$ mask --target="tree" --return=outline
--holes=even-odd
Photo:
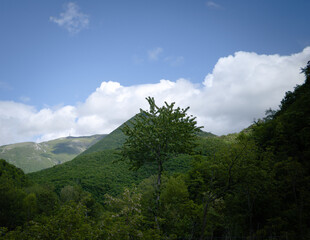
[[[309,82],[310,80],[310,62],[309,60],[306,67],[301,69],[301,72],[305,74],[306,78],[306,82]]]
[[[310,205],[309,201],[310,195],[310,160],[310,88],[310,60],[306,67],[301,70],[307,76],[304,84],[296,86],[293,92],[287,92],[281,102],[280,109],[276,111],[269,117],[256,123],[253,128],[255,140],[260,150],[265,152],[274,156],[273,166],[274,172],[274,179],[277,184],[277,197],[282,200],[277,204],[281,207],[277,214],[283,219],[287,219],[286,226],[283,224],[282,230],[288,232],[292,239],[308,239],[310,234]]]
[[[140,109],[140,114],[136,115],[133,121],[123,127],[122,131],[128,137],[122,147],[121,152],[123,159],[128,159],[133,169],[138,169],[146,163],[151,162],[157,165],[156,201],[155,222],[159,230],[158,216],[160,195],[161,179],[163,170],[163,165],[167,160],[176,155],[182,153],[190,153],[194,146],[195,146],[196,134],[201,129],[196,124],[195,117],[187,115],[188,107],[186,109],[174,108],[175,103],[168,104],[166,101],[163,107],[158,107],[155,103],[155,99],[150,97],[146,98],[149,104],[151,110],[147,111]]]
[[[25,220],[26,210],[23,203],[26,194],[22,187],[28,186],[28,179],[22,170],[17,168],[13,165],[8,163],[4,160],[0,158],[0,226],[6,228],[10,230],[20,225],[22,225]]]
[[[102,232],[95,224],[93,220],[87,215],[87,209],[85,205],[81,203],[76,203],[72,201],[62,206],[51,216],[41,215],[33,221],[26,223],[23,227],[19,227],[14,230],[9,232],[0,239],[13,240],[24,240],[55,239],[79,239],[83,240],[90,239],[104,239],[100,236]]]
[[[229,136],[230,140],[225,139],[221,143],[219,138],[215,141],[207,141],[216,145],[208,148],[213,151],[213,155],[196,155],[191,167],[187,174],[187,184],[190,197],[196,204],[200,206],[202,214],[196,219],[194,239],[205,239],[205,235],[224,234],[227,236],[232,235],[236,236],[234,231],[228,224],[230,219],[227,213],[224,218],[223,212],[230,201],[227,202],[226,199],[233,198],[237,195],[242,195],[241,202],[247,197],[251,206],[243,205],[249,208],[249,222],[250,228],[252,228],[253,210],[254,201],[257,197],[263,187],[261,185],[267,177],[265,175],[265,170],[262,160],[258,161],[259,156],[254,142],[251,137],[250,133],[243,132],[234,136]],[[230,221],[234,225],[236,220]],[[236,211],[235,216],[241,212]],[[233,211],[230,208],[228,212]],[[233,208],[238,205],[236,203]]]
[[[130,190],[126,187],[120,197],[114,197],[108,194],[105,195],[105,204],[106,210],[104,213],[104,223],[105,229],[108,235],[104,237],[110,239],[143,239],[143,233],[141,230],[143,221],[143,217],[141,213],[141,203],[140,205],[141,194],[136,192],[136,189]]]
[[[190,197],[187,186],[185,182],[184,175],[179,175],[177,176],[171,176],[164,181],[163,180],[163,184],[160,199],[161,203],[161,207],[160,212],[164,219],[162,227],[163,231],[169,236],[169,239],[183,239],[193,239],[192,232],[195,218],[198,213],[196,212],[201,210],[194,202]]]

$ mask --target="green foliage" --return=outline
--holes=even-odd
[[[141,213],[141,203],[140,205],[141,194],[137,193],[134,189],[130,191],[129,189],[125,189],[119,198],[116,198],[109,195],[105,195],[105,202],[107,209],[104,215],[104,223],[107,227],[107,232],[111,239],[143,239],[143,234],[141,230],[142,227],[143,217]]]
[[[169,104],[165,102],[165,106],[159,107],[155,104],[154,98],[148,97],[147,100],[150,106],[150,110],[147,111],[140,109],[140,114],[135,116],[134,121],[130,122],[130,125],[125,125],[122,130],[127,137],[121,149],[121,153],[123,160],[129,160],[132,169],[136,170],[139,169],[147,163],[156,163],[157,167],[156,201],[154,216],[158,231],[160,229],[159,216],[161,181],[161,176],[164,169],[162,165],[174,156],[183,153],[191,153],[195,145],[197,138],[197,133],[201,130],[196,125],[195,117],[187,116],[187,111],[189,108],[184,109],[174,108],[175,103]]]
[[[24,198],[26,197],[26,193],[21,189],[29,184],[28,180],[23,171],[8,163],[4,160],[0,159],[0,226],[5,228],[12,229],[17,226],[23,223],[26,214],[24,210]]]
[[[202,138],[201,137],[197,139],[197,145],[194,149],[194,154],[197,155],[201,155],[205,156],[212,157],[231,143],[235,142],[236,135],[228,135],[226,136],[219,137],[213,136],[209,136]]]
[[[80,156],[69,162],[43,171],[30,174],[29,177],[35,181],[42,184],[48,184],[53,185],[59,194],[62,188],[68,185],[79,185],[86,191],[92,193],[97,200],[103,203],[103,198],[104,194],[108,193],[115,196],[120,193],[125,186],[129,186],[136,181],[143,178],[143,175],[139,177],[129,171],[128,170],[128,166],[116,161],[120,158],[115,150],[108,150]]]
[[[35,217],[38,213],[38,201],[37,196],[33,193],[29,193],[23,200],[23,204],[24,208],[26,211],[26,221],[29,221]]]
[[[259,151],[252,136],[251,132],[247,131],[235,136],[228,141],[225,139],[214,147],[212,143],[216,143],[217,139],[211,139],[209,148],[212,154],[205,154],[205,156],[196,156],[193,162],[192,168],[187,174],[186,182],[191,200],[197,205],[196,209],[200,209],[193,220],[195,225],[194,238],[204,239],[205,235],[223,237],[246,235],[252,236],[254,231],[252,226],[264,226],[267,220],[263,218],[271,216],[273,212],[266,210],[265,205],[272,204],[273,207],[274,201],[270,201],[273,197],[272,192],[275,186],[272,177],[271,159],[270,156]]]
[[[78,185],[81,186],[83,190],[89,192],[99,202],[103,204],[105,194],[109,194],[113,196],[120,194],[125,187],[129,187],[133,184],[139,184],[144,179],[152,175],[156,169],[156,165],[150,163],[135,172],[128,170],[130,166],[126,163],[120,161],[120,156],[117,150],[107,150],[105,151],[82,155],[71,161],[60,165],[55,166],[52,168],[29,174],[28,175],[31,180],[40,184],[53,186],[58,194],[60,194],[63,188],[69,185],[74,186]],[[186,172],[190,166],[190,157],[185,155],[181,155],[164,163],[165,168],[169,174],[177,172]]]
[[[305,74],[306,78],[306,84],[307,82],[307,85],[310,80],[310,62],[309,60],[306,67],[301,69],[302,71],[301,72]]]
[[[306,213],[310,212],[310,205],[309,201],[310,195],[309,188],[310,190],[310,161],[310,100],[309,61],[307,67],[302,70],[306,75],[306,82],[302,85],[295,88],[294,92],[287,92],[284,98],[281,102],[280,109],[263,120],[257,122],[254,128],[254,137],[257,144],[261,150],[273,157],[274,175],[274,180],[277,187],[275,194],[275,198],[281,201],[280,209],[275,214],[283,219],[287,219],[281,226],[278,231],[284,231],[289,228],[293,237],[300,239],[305,239],[310,233],[310,215]]]
[[[59,204],[59,200],[57,195],[53,190],[53,189],[47,186],[39,185],[36,184],[26,189],[27,192],[35,194],[37,202],[37,211],[39,214],[50,215],[57,209]]]
[[[147,100],[150,106],[150,110],[146,111],[141,109],[140,112],[129,125],[125,125],[122,130],[124,134],[128,137],[121,149],[121,153],[124,159],[129,159],[130,163],[134,169],[139,169],[146,162],[156,162],[161,164],[171,157],[181,153],[190,153],[193,147],[196,139],[196,133],[200,130],[196,125],[195,117],[187,116],[187,109],[174,108],[175,103],[170,104],[166,103],[164,107],[159,107],[155,104],[155,100],[149,97]]]
[[[59,209],[56,214],[48,217],[42,217],[36,221],[32,221],[30,222],[22,228],[18,228],[14,231],[9,232],[5,235],[5,239],[24,240],[29,239],[63,239],[61,240],[70,239],[99,239],[100,231],[95,228],[94,223],[86,214],[87,211],[85,206],[82,204],[77,204],[73,202],[70,202]]]
[[[25,192],[20,189],[13,186],[9,186],[1,183],[0,194],[0,226],[8,228],[8,229],[12,229],[19,225],[20,225],[24,222],[25,218],[24,203],[24,199],[26,196]]]
[[[27,186],[29,184],[28,179],[22,170],[9,163],[2,159],[0,159],[0,183],[12,184],[13,185],[16,187],[20,187],[19,188]]]
[[[176,177],[169,177],[163,184],[160,199],[160,210],[161,214],[160,215],[162,219],[161,225],[164,232],[172,236],[176,236],[177,238],[181,238],[190,239],[192,234],[191,230],[192,230],[196,213],[197,213],[198,207],[191,199],[188,191],[187,186],[182,176],[178,176]]]
[[[62,188],[60,192],[60,200],[64,203],[72,201],[77,202],[79,202],[82,197],[83,191],[82,189],[76,186],[76,187],[69,185],[67,185]]]

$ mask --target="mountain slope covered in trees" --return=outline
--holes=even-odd
[[[96,151],[78,156],[74,160],[55,167],[26,175],[20,170],[2,160],[0,162],[0,225],[0,239],[142,239],[146,240],[157,239],[195,239],[204,240],[208,239],[291,240],[306,240],[310,238],[310,171],[309,167],[310,135],[310,61],[304,70],[307,79],[304,84],[296,87],[293,92],[287,92],[280,105],[280,109],[275,111],[269,110],[265,118],[258,121],[240,133],[221,137],[211,136],[198,136],[195,148],[188,154],[170,158],[165,162],[159,196],[157,184],[156,165],[146,161],[137,171],[130,170],[128,162],[119,154],[122,150],[122,146],[116,149]],[[160,126],[148,125],[151,130],[162,132]]]

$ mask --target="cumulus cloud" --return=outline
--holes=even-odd
[[[186,79],[179,79],[175,81],[162,79],[158,83],[129,86],[123,86],[119,83],[111,81],[102,83],[85,101],[75,106],[64,106],[53,109],[45,108],[38,110],[26,104],[6,101],[0,101],[0,145],[23,141],[44,141],[69,135],[76,136],[104,133],[108,133],[139,112],[139,108],[147,109],[147,103],[144,97],[153,96],[158,104],[162,105],[164,101],[175,102],[177,106],[184,107],[190,106],[190,113],[197,117],[198,125],[203,126],[205,131],[210,131],[218,135],[237,132],[250,125],[254,119],[263,117],[266,109],[270,108],[277,109],[286,91],[293,90],[296,84],[302,84],[305,78],[300,72],[300,68],[305,66],[310,57],[310,46],[299,53],[288,56],[270,55],[260,55],[248,52],[237,52],[233,55],[220,58],[214,67],[212,72],[206,75],[205,79],[199,84],[195,84]]]
[[[157,60],[158,60],[159,56],[163,51],[163,49],[159,47],[156,48],[148,51],[148,56],[149,60],[154,60],[152,61]]]
[[[89,24],[89,16],[85,14],[80,11],[79,6],[72,2],[69,2],[69,3],[65,5],[65,12],[61,13],[59,17],[55,17],[51,16],[50,21],[55,23],[64,28],[70,33],[74,34],[79,32],[83,29],[87,28]]]
[[[65,106],[55,110],[48,108],[44,108],[38,111],[33,107],[22,103],[18,103],[10,101],[0,101],[0,145],[11,143],[26,141],[41,141],[48,140],[64,136],[68,136],[72,127],[73,130],[76,116],[75,111],[75,107],[71,106]]]

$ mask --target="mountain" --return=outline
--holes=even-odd
[[[125,124],[130,125],[130,122],[134,120],[136,115],[134,116],[122,124],[117,128],[109,134],[104,138],[100,140],[96,143],[80,154],[83,155],[106,150],[111,149],[116,149],[122,146],[122,145],[125,141],[126,137],[123,133],[121,129],[123,128]]]
[[[0,157],[19,168],[20,168],[26,173],[34,172],[40,170],[51,167],[55,165],[63,163],[71,160],[79,154],[106,136],[104,135],[94,135],[87,137],[67,137],[40,143],[28,142],[0,146]]]
[[[97,201],[102,203],[104,198],[104,194],[108,193],[114,196],[120,194],[124,187],[129,187],[133,184],[137,184],[156,173],[157,166],[152,163],[146,164],[137,171],[129,170],[130,166],[127,162],[121,161],[118,148],[122,146],[126,138],[121,130],[124,124],[129,124],[133,117],[109,134],[86,150],[71,161],[40,171],[28,174],[29,178],[33,181],[45,185],[52,185],[58,194],[64,186],[71,185],[79,185],[85,190],[91,193]],[[180,155],[164,163],[165,174],[170,175],[176,173],[180,173],[185,172],[189,169],[193,156],[185,155]],[[198,135],[199,137],[199,145],[205,145],[205,140],[213,148],[223,142],[223,139],[212,134],[201,131]],[[196,149],[200,152],[202,150]]]
[[[122,145],[125,141],[126,137],[123,133],[121,129],[123,128],[125,124],[130,125],[130,121],[134,121],[135,117],[135,116],[128,120],[109,134],[104,138],[100,140],[96,143],[80,154],[82,155],[102,151],[110,149],[116,149],[122,146]],[[217,136],[213,134],[208,132],[200,131],[197,135],[204,138],[207,137],[214,137]]]
[[[123,134],[121,130],[123,126],[123,123],[122,125],[100,140],[93,145],[88,148],[83,152],[80,154],[83,155],[91,153],[98,152],[110,149],[116,149],[122,146],[126,138],[124,134]]]
[[[0,159],[0,209],[0,226],[4,226],[2,235],[7,239],[32,239],[42,237],[42,233],[47,229],[54,235],[46,235],[49,240],[68,232],[77,233],[82,233],[79,239],[98,239],[106,238],[121,239],[129,235],[134,239],[143,238],[204,239],[209,236],[219,239],[225,239],[229,236],[243,236],[249,239],[273,239],[274,235],[279,239],[309,239],[310,234],[310,180],[310,60],[307,68],[303,69],[307,77],[306,83],[295,88],[294,92],[287,92],[277,111],[268,110],[267,115],[239,133],[219,137],[203,132],[198,133],[197,145],[191,155],[183,155],[164,161],[162,180],[160,191],[160,204],[155,203],[156,183],[156,163],[145,163],[136,171],[130,171],[127,161],[121,161],[119,147],[124,138],[119,128],[71,161],[40,171],[27,174],[26,179],[21,171]],[[40,194],[29,193],[29,186],[24,190],[17,187],[27,184],[28,179],[30,184],[35,183],[34,190],[42,185],[60,196],[61,205],[48,194]],[[40,214],[42,218],[35,216],[41,204],[45,210],[55,206],[53,215],[48,215],[44,212]],[[159,224],[154,223],[154,217],[160,216]],[[103,209],[97,202],[103,204]],[[130,188],[124,191],[125,186]]]

